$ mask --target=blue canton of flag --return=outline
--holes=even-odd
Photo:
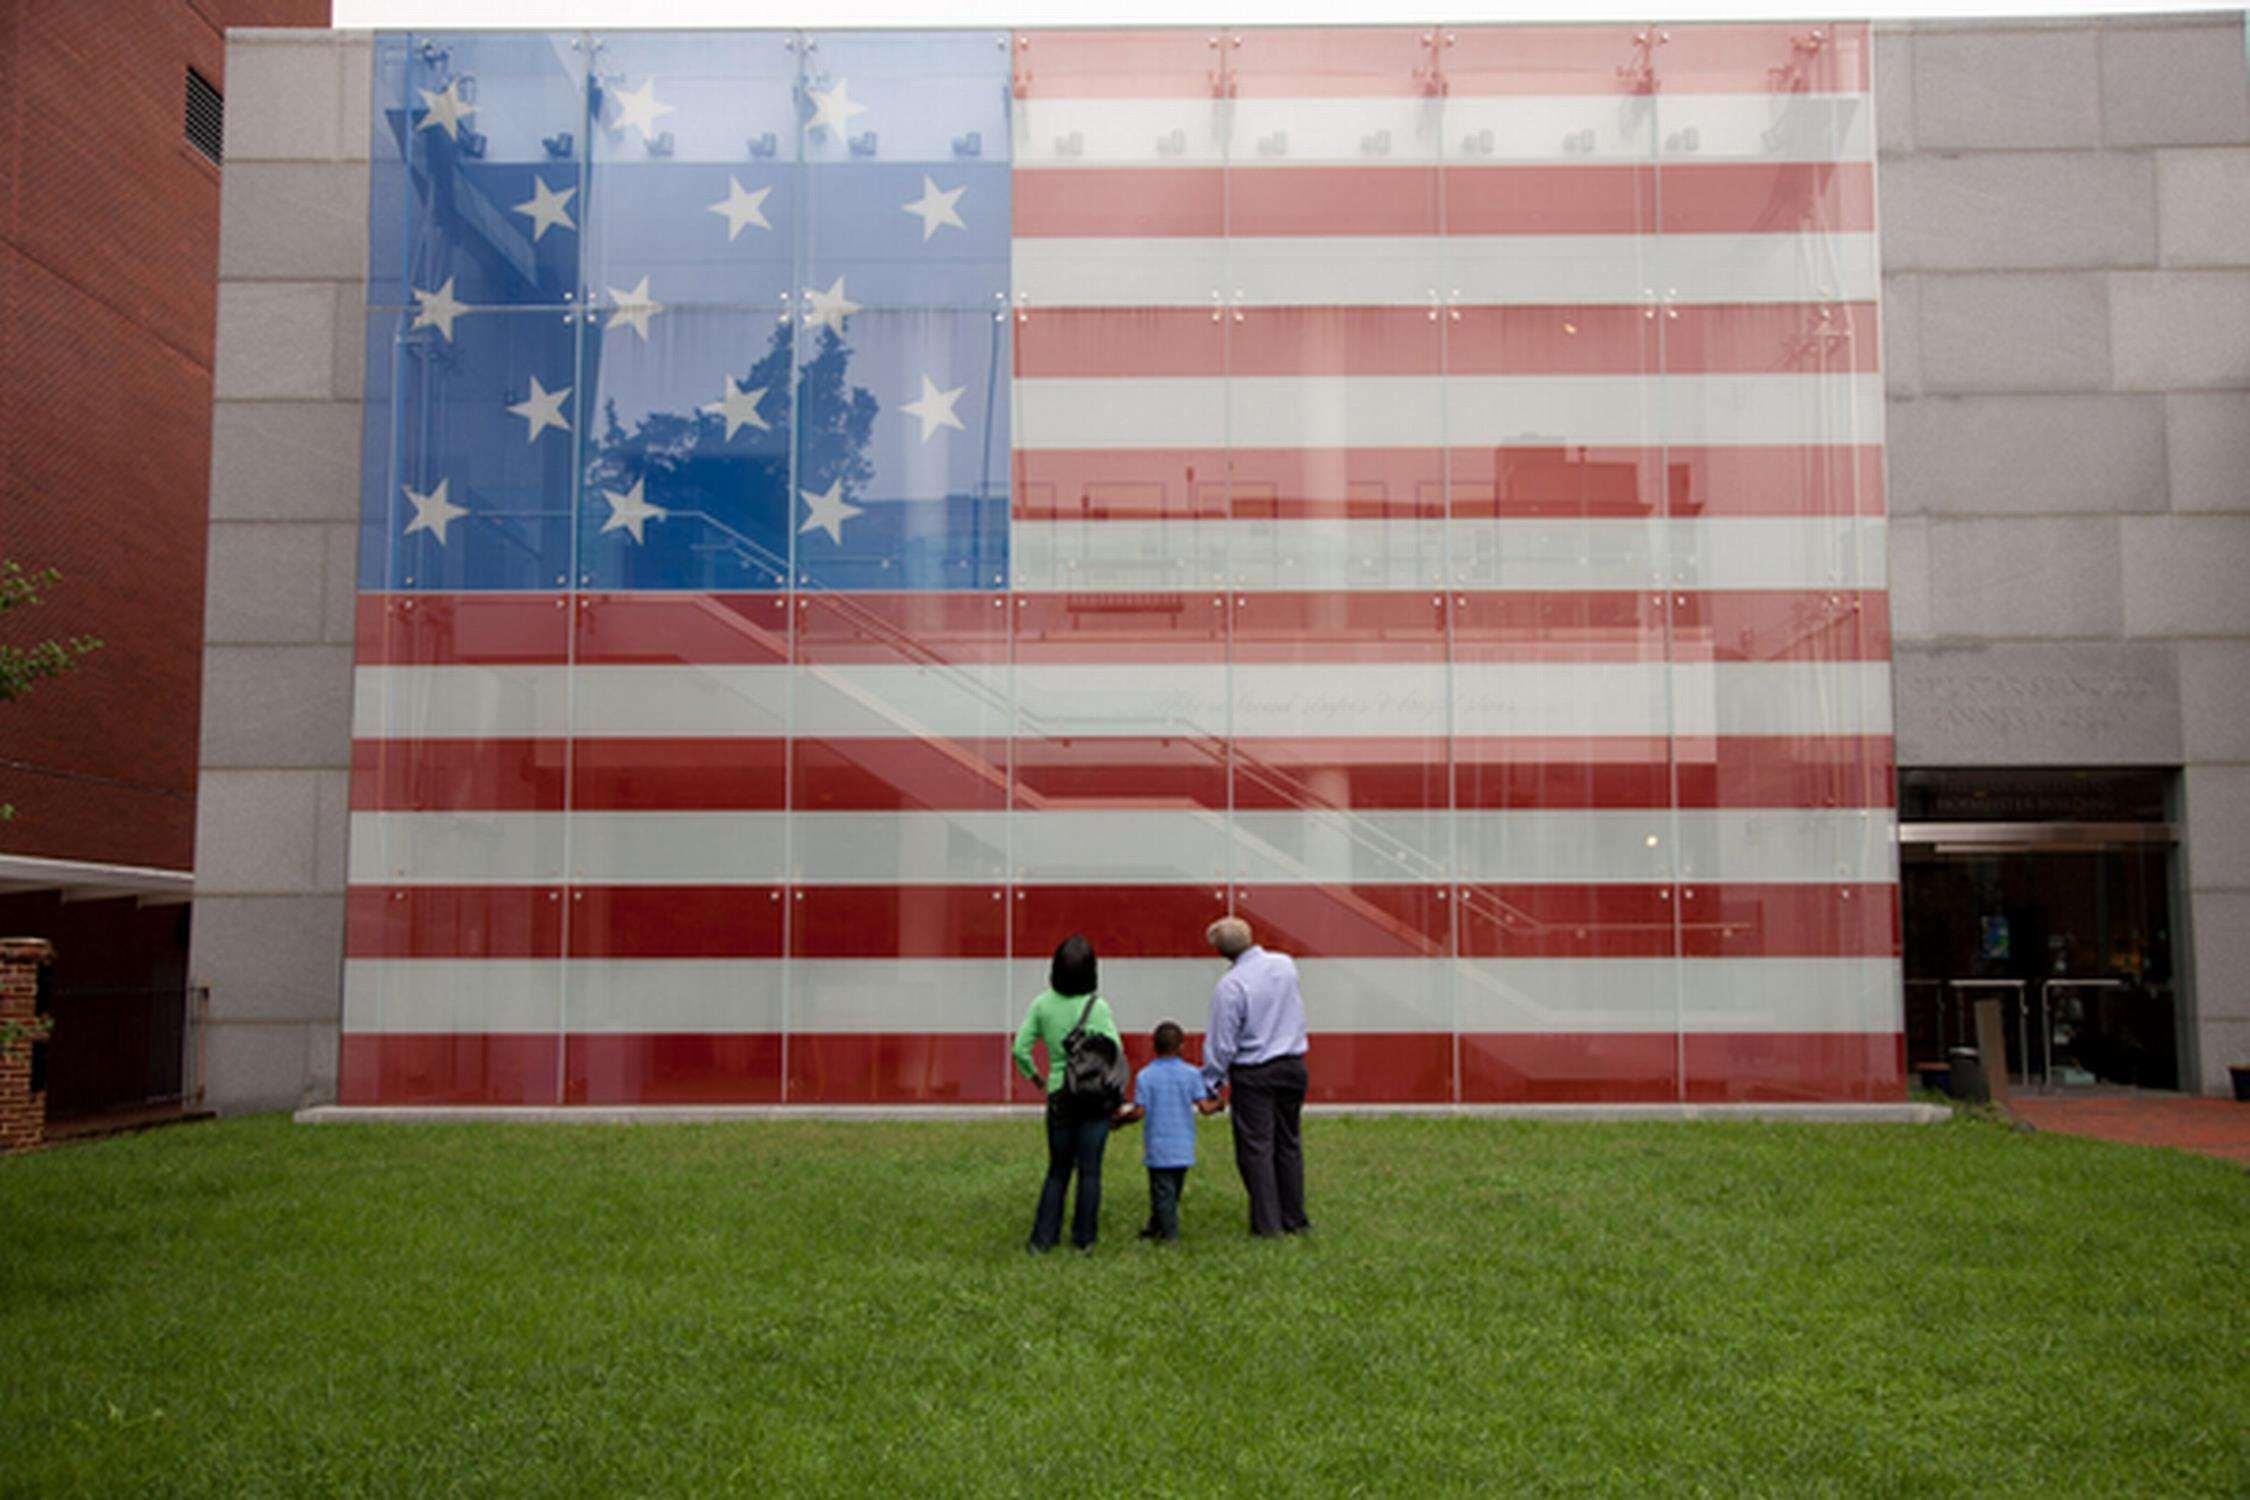
[[[1006,53],[985,36],[804,37],[753,33],[715,39],[644,34],[586,39],[525,36],[383,38],[376,129],[401,155],[378,171],[370,287],[369,430],[361,585],[371,589],[770,589],[786,585],[847,590],[997,589],[1007,582],[1009,185]]]

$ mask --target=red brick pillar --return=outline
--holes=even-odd
[[[36,1007],[39,969],[53,960],[53,949],[46,940],[34,938],[0,938],[0,1156],[34,1148],[43,1141],[46,1101],[45,1092],[31,1092],[31,1061],[33,1041],[41,1024]]]

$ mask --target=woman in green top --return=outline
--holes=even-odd
[[[1051,1250],[1059,1242],[1064,1200],[1074,1168],[1079,1180],[1072,1229],[1073,1245],[1081,1252],[1090,1252],[1097,1238],[1102,1159],[1110,1126],[1108,1109],[1099,1105],[1079,1105],[1062,1091],[1065,1057],[1063,1042],[1084,1016],[1085,1031],[1094,1038],[1104,1038],[1122,1054],[1122,1042],[1107,1002],[1097,996],[1098,972],[1095,950],[1083,936],[1074,934],[1057,947],[1051,961],[1049,989],[1032,1001],[1016,1037],[1012,1054],[1017,1068],[1030,1082],[1043,1082],[1034,1060],[1034,1045],[1043,1042],[1047,1052],[1046,1070],[1048,1166],[1028,1247],[1036,1254]]]

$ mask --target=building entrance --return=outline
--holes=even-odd
[[[2162,771],[1944,771],[1903,772],[1901,795],[1901,886],[1909,1064],[1918,1069],[1942,1064],[1947,1047],[1973,1042],[1972,1002],[1989,997],[2002,1003],[2009,1075],[2022,1084],[2060,1089],[2108,1084],[2173,1090],[2182,1078],[2182,1015],[2174,975],[2174,838],[2168,819],[2170,776]]]

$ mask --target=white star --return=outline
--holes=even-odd
[[[927,442],[941,426],[963,431],[965,426],[953,409],[963,393],[966,387],[958,387],[942,392],[926,373],[921,378],[921,394],[918,401],[899,407],[903,413],[916,417],[922,424],[921,440]]]
[[[415,509],[415,516],[406,525],[404,535],[411,535],[419,531],[431,531],[441,546],[447,541],[446,528],[454,520],[468,513],[466,508],[451,504],[447,496],[449,480],[441,479],[431,491],[418,493],[408,486],[402,486],[406,497]]]
[[[707,210],[727,218],[730,243],[746,225],[770,230],[771,226],[762,212],[762,204],[772,188],[762,188],[754,192],[746,192],[737,179],[730,174],[730,191],[728,197],[721,202],[710,205]]]
[[[808,127],[815,130],[827,125],[840,135],[847,129],[853,116],[866,111],[866,107],[848,99],[846,80],[839,78],[834,88],[826,92],[812,91],[811,96],[816,102],[816,112]]]
[[[452,340],[454,320],[470,310],[469,306],[456,300],[453,295],[454,278],[450,278],[434,292],[415,288],[412,293],[417,302],[416,316],[409,328],[436,327],[445,340]]]
[[[578,189],[575,185],[556,191],[549,188],[542,178],[534,177],[534,198],[514,206],[514,211],[528,216],[534,221],[533,237],[535,244],[551,226],[575,230],[575,225],[567,211],[567,204]]]
[[[615,288],[608,289],[614,305],[606,331],[613,331],[621,326],[630,326],[646,342],[648,335],[650,318],[665,309],[649,293],[649,278],[644,275],[636,287],[628,291]]]
[[[836,480],[823,494],[801,489],[800,493],[808,507],[808,516],[799,529],[799,535],[818,529],[826,532],[837,545],[841,545],[841,533],[844,522],[863,513],[860,507],[854,506],[840,496],[841,480]]]
[[[701,412],[722,415],[725,421],[725,439],[731,439],[740,427],[747,425],[762,430],[770,430],[768,422],[759,415],[758,409],[767,388],[738,388],[732,377],[723,380],[723,394],[720,400],[699,408]]]
[[[905,205],[902,211],[919,216],[923,222],[923,239],[926,243],[940,227],[967,228],[954,207],[966,191],[966,185],[943,193],[937,187],[932,178],[925,174],[923,180],[923,196]]]
[[[844,278],[840,275],[826,292],[807,288],[806,295],[811,304],[804,315],[805,325],[824,324],[840,336],[844,330],[844,319],[851,314],[861,310],[861,306],[848,300],[844,290]]]
[[[643,528],[648,519],[666,519],[666,510],[646,502],[643,492],[645,480],[636,480],[629,490],[623,493],[605,489],[604,494],[612,508],[612,513],[601,528],[603,533],[621,529],[629,531],[636,543],[645,543]]]
[[[612,96],[619,107],[613,128],[621,132],[630,128],[639,128],[646,139],[655,137],[655,124],[662,115],[674,112],[674,107],[660,103],[654,96],[654,80],[650,77],[638,91],[616,90]]]
[[[458,128],[461,121],[476,110],[476,106],[465,102],[458,96],[459,79],[449,80],[444,90],[437,92],[416,88],[425,104],[425,114],[418,128],[430,128],[434,126],[443,130],[450,139],[458,140]]]
[[[549,426],[565,432],[570,430],[569,423],[561,414],[561,405],[570,395],[571,387],[550,392],[545,390],[536,376],[531,376],[531,394],[526,400],[506,408],[509,413],[520,416],[528,422],[527,442],[535,442],[540,433]]]

